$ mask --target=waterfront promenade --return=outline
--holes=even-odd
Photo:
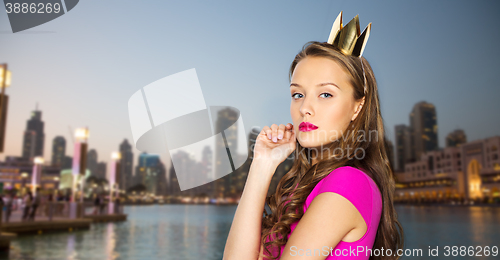
[[[44,233],[55,232],[71,232],[79,230],[89,230],[91,223],[104,222],[115,222],[127,220],[127,215],[121,213],[113,214],[107,214],[107,207],[103,207],[100,212],[96,212],[90,204],[83,204],[83,215],[78,218],[69,218],[68,209],[70,204],[66,203],[54,203],[52,207],[46,204],[42,205],[35,216],[34,220],[22,220],[23,211],[19,209],[12,211],[8,222],[6,222],[5,211],[2,212],[2,222],[0,226],[0,251],[8,252],[10,248],[10,241],[19,235],[31,235],[35,234],[39,235]],[[116,212],[123,212],[122,207],[118,207]],[[47,213],[52,212],[51,215]]]
[[[88,229],[93,220],[89,219],[83,218],[72,219],[62,216],[55,216],[51,219],[47,216],[39,215],[41,216],[36,216],[34,221],[22,221],[22,213],[20,210],[12,212],[9,222],[5,222],[5,217],[2,221],[1,228],[2,232],[6,232],[20,234],[27,234],[31,233],[38,234],[54,231],[71,231],[81,229]]]
[[[49,209],[47,204],[43,204],[38,210],[34,220],[22,220],[22,210],[19,209],[12,211],[8,222],[6,223],[5,210],[2,215],[2,220],[1,229],[3,232],[24,233],[38,233],[47,231],[66,230],[71,231],[77,229],[88,229],[91,222],[126,221],[126,215],[119,212],[123,212],[122,206],[117,209],[118,214],[107,214],[107,205],[102,208],[100,212],[94,212],[94,208],[92,204],[88,203],[84,203],[84,209],[83,216],[78,218],[69,218],[68,203],[55,203],[53,209],[53,214],[49,214]]]

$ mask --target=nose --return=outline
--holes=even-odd
[[[313,112],[312,112],[313,110],[311,105],[309,101],[308,103],[307,97],[303,102],[300,108],[301,115],[304,116],[312,116]]]

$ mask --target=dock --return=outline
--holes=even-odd
[[[18,234],[39,234],[56,231],[66,231],[71,232],[77,230],[82,230],[89,229],[92,222],[92,220],[83,218],[84,219],[66,219],[48,220],[44,220],[16,222],[2,223],[2,232],[13,233]]]
[[[117,222],[126,221],[127,219],[127,215],[125,214],[105,214],[101,215],[85,215],[84,218],[87,219],[91,220],[93,223],[106,222]]]

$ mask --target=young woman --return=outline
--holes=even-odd
[[[293,61],[290,68],[290,87],[291,103],[290,110],[293,124],[265,126],[256,139],[253,159],[242,196],[229,233],[224,253],[224,259],[353,259],[397,259],[403,248],[403,231],[393,206],[394,178],[386,150],[383,120],[381,114],[376,81],[371,67],[365,58],[349,54],[334,44],[313,41],[307,43]],[[293,167],[282,177],[274,194],[266,199],[266,194],[275,170],[295,150]],[[265,202],[269,205],[272,213],[262,216]]]

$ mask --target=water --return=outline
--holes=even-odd
[[[93,224],[90,230],[83,231],[24,236],[19,237],[12,241],[11,246],[10,259],[166,259],[170,260],[211,259],[221,259],[224,247],[236,206],[192,205],[153,205],[149,206],[127,206],[124,213],[128,214],[127,222]],[[406,249],[422,249],[423,256],[402,257],[405,259],[472,259],[468,256],[444,256],[446,246],[500,246],[500,208],[476,207],[441,207],[397,206],[398,215],[405,231]],[[437,245],[439,256],[429,256],[428,250],[429,246],[434,249]],[[480,259],[497,259],[498,257],[484,257]],[[460,249],[456,252],[460,255]]]
[[[221,259],[225,242],[236,207],[232,206],[192,205],[152,205],[150,206],[128,206],[123,208],[129,219],[125,222],[92,224],[90,230],[79,231],[71,233],[56,233],[31,236],[24,236],[11,241],[10,259],[166,259]]]
[[[405,235],[405,249],[422,249],[422,254],[420,258],[413,254],[408,257],[401,257],[406,259],[500,259],[500,253],[498,249],[500,245],[500,207],[456,207],[434,206],[397,206],[398,218],[403,227]],[[485,256],[485,246],[489,246],[490,253],[493,246],[496,246],[496,256]],[[431,256],[429,253],[429,247],[432,249],[438,248],[439,256]],[[460,256],[462,246],[464,245],[463,256]],[[469,247],[471,247],[470,255],[467,255]],[[455,252],[453,252],[453,246],[457,247]],[[445,252],[449,255],[445,257]],[[444,247],[449,246],[448,250]]]

